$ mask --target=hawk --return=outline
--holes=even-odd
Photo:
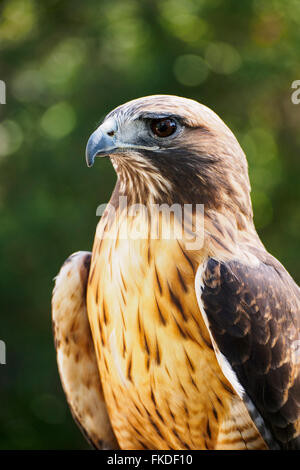
[[[300,290],[283,266],[266,251],[254,227],[246,157],[233,134],[213,111],[193,100],[167,95],[155,95],[130,101],[110,112],[88,141],[86,155],[88,166],[92,166],[96,157],[109,156],[118,176],[111,199],[98,225],[92,253],[80,252],[73,254],[64,264],[56,279],[52,303],[54,331],[60,377],[73,415],[87,437],[96,448],[125,449],[295,449],[300,447]],[[186,224],[177,210],[167,212],[157,208],[190,209]],[[197,206],[203,207],[201,223],[197,223]],[[166,236],[161,232],[165,225],[175,236]],[[191,235],[197,237],[197,243],[190,243]]]

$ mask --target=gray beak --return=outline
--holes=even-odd
[[[98,156],[107,156],[116,148],[115,144],[115,140],[114,136],[110,136],[105,132],[101,131],[101,125],[90,137],[87,144],[86,151],[86,158],[87,166],[89,167],[93,166],[95,158]]]

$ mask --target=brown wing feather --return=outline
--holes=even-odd
[[[300,423],[300,363],[299,359],[300,333],[300,290],[278,261],[265,253],[258,266],[253,267],[234,261],[223,263],[210,258],[202,277],[201,299],[211,334],[220,352],[224,355],[245,391],[245,402],[247,394],[263,418],[264,422],[282,448],[295,448],[299,445]]]

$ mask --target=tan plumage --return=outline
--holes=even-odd
[[[296,445],[300,425],[298,400],[299,366],[294,351],[299,335],[299,291],[282,266],[267,254],[256,233],[253,223],[246,161],[243,153],[232,133],[212,111],[196,102],[164,95],[144,98],[126,104],[113,111],[90,139],[87,149],[87,158],[90,165],[98,154],[109,154],[118,175],[118,181],[109,206],[98,225],[93,250],[87,290],[87,310],[104,396],[103,400],[100,384],[94,383],[94,390],[98,389],[101,414],[106,403],[109,418],[103,414],[111,438],[99,437],[107,442],[112,439],[111,425],[121,449],[265,449],[283,444],[291,447]],[[161,231],[162,224],[183,225],[176,215],[166,222],[164,216],[152,209],[152,203],[204,204],[204,239],[200,246],[190,249],[189,236],[195,224],[195,212],[184,235],[165,240]],[[84,305],[85,297],[81,290],[75,301],[65,290],[65,280],[59,277],[54,296],[54,316],[56,328],[67,332],[70,325],[61,326],[70,305]],[[271,299],[268,304],[269,280],[277,292],[273,270],[290,288],[293,296],[290,304],[282,300],[282,309]],[[151,134],[153,120],[164,120],[167,116],[177,124],[175,135],[162,141]],[[68,399],[73,409],[72,397],[76,389],[79,402],[84,395],[62,368],[60,359],[60,371]],[[120,196],[127,197],[129,204],[142,203],[149,212],[136,211],[134,216],[128,216],[120,203]],[[280,316],[286,317],[288,336],[279,353],[277,332],[283,323]],[[274,399],[270,407],[262,393],[265,386],[261,377],[267,381]],[[264,363],[258,379],[251,367],[258,357]],[[87,430],[84,401],[79,420],[90,436],[91,426]],[[261,292],[256,291],[252,271],[261,276]],[[283,378],[282,363],[290,373],[289,384]],[[84,358],[84,332],[78,345]],[[66,353],[59,343],[58,358],[63,358]],[[66,306],[62,309],[57,299],[65,298]],[[94,434],[100,428],[99,421],[92,426]],[[266,280],[266,265],[273,271]],[[96,361],[94,357],[92,370],[96,376]],[[261,330],[268,330],[269,334],[262,338]],[[253,383],[257,384],[257,392],[251,388]],[[262,304],[261,295],[266,296],[266,302]],[[88,325],[84,314],[81,319]]]
[[[125,449],[213,449],[224,441],[223,432],[219,442],[218,437],[221,425],[231,416],[236,398],[230,385],[220,370],[206,329],[197,306],[197,302],[193,286],[194,270],[192,266],[193,260],[183,253],[177,241],[158,241],[150,244],[151,260],[146,264],[148,245],[144,242],[120,240],[115,247],[115,240],[95,241],[89,284],[88,299],[89,317],[95,343],[99,348],[99,366],[112,425],[121,447]],[[243,422],[242,428],[247,427],[252,434],[252,427],[247,416]],[[244,447],[243,438],[234,445]],[[256,433],[257,447],[263,446]],[[201,258],[199,254],[194,263],[195,268]],[[202,401],[198,398],[202,396],[206,398]]]

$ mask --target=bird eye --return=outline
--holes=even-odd
[[[153,119],[150,124],[152,132],[157,136],[160,137],[168,137],[172,135],[176,130],[177,126],[176,122],[172,119],[168,118],[164,118],[162,119]]]

